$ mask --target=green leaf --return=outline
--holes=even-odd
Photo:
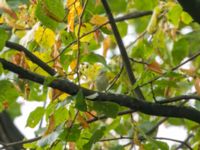
[[[44,85],[42,89],[41,86],[42,85],[32,82],[30,82],[29,86],[30,84],[30,92],[28,96],[28,100],[41,101],[42,101],[46,100],[47,96],[47,89],[49,89],[45,86]]]
[[[4,48],[5,44],[8,39],[8,35],[6,31],[0,28],[0,51]]]
[[[43,6],[43,2],[41,1],[39,1],[36,8],[35,12],[35,16],[41,21],[41,23],[47,27],[53,29],[51,30],[55,30],[57,28],[58,24],[58,22],[57,22],[46,15],[46,13]]]
[[[181,6],[177,4],[178,5],[174,5],[169,11],[167,15],[168,19],[174,26],[178,27],[179,26],[180,18],[181,20],[181,15],[182,11],[183,11]]]
[[[191,32],[187,34],[180,38],[177,42],[181,41],[183,40],[184,42],[184,40],[188,42],[188,46],[187,46],[190,52],[195,52],[199,50],[200,48],[200,43],[199,45],[200,41],[200,32],[198,29],[197,31]]]
[[[139,0],[134,0],[134,7],[139,10],[151,10],[158,4],[158,0],[141,0],[143,1]]]
[[[5,100],[11,103],[14,102],[15,102],[19,95],[19,93],[12,83],[10,81],[6,80],[0,80],[0,102],[5,101]]]
[[[126,36],[127,34],[128,28],[128,24],[125,22],[121,22],[117,24],[118,29],[121,36],[122,37]]]
[[[64,21],[63,20],[65,16],[65,12],[63,2],[62,0],[52,0],[54,1],[50,0],[46,0],[44,1],[45,5],[45,6],[47,10],[49,15],[56,20],[60,21]]]
[[[71,128],[67,128],[66,130],[66,127],[62,133],[61,133],[59,137],[64,140],[67,141],[75,142],[76,141],[79,139],[81,131],[80,126],[76,124],[74,124]]]
[[[189,44],[187,40],[186,39],[182,39],[180,40],[175,43],[172,51],[173,61],[175,65],[179,64],[187,55],[188,57],[189,45]]]
[[[76,102],[75,107],[81,111],[87,111],[87,104],[86,104],[84,96],[82,90],[79,90],[79,91],[76,96]]]
[[[113,118],[117,117],[117,115],[119,111],[119,105],[114,103],[108,102],[93,102],[93,109],[100,113],[104,114],[109,117]]]
[[[2,64],[0,62],[0,75],[3,73],[4,69]]]
[[[27,120],[27,122],[26,126],[33,128],[37,125],[42,118],[44,114],[45,111],[43,107],[38,107],[33,111],[31,112]]]
[[[147,150],[160,150],[158,149],[163,150],[169,150],[169,145],[168,147],[167,143],[159,141],[153,140],[150,141],[152,142],[148,142],[148,143],[144,145],[144,149]]]
[[[107,129],[105,127],[101,127],[101,128],[96,130],[93,134],[89,141],[88,140],[88,144],[87,142],[83,147],[84,150],[90,150],[91,149],[93,144],[97,142],[103,137],[104,133],[104,131]]]
[[[182,22],[184,22],[186,24],[190,24],[193,20],[193,19],[188,13],[184,12],[182,12],[181,17]]]
[[[112,12],[121,13],[119,12],[124,12],[126,9],[127,5],[127,1],[125,0],[118,0],[116,4],[116,0],[109,0],[108,2],[110,7],[111,7]]]
[[[81,61],[82,62],[87,62],[91,64],[97,63],[97,62],[101,63],[106,66],[107,66],[106,61],[104,57],[98,54],[92,53],[92,52],[86,55],[82,56]]]
[[[62,123],[66,121],[69,116],[68,114],[68,110],[64,107],[60,107],[59,109],[55,110],[54,114],[55,122],[56,123],[55,126],[57,126]]]

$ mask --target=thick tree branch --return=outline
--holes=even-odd
[[[192,108],[188,107],[181,107],[169,105],[153,104],[155,103],[145,102],[137,99],[133,97],[128,96],[119,94],[103,93],[86,89],[87,88],[82,88],[78,86],[70,81],[66,79],[54,79],[48,86],[62,91],[67,93],[71,95],[76,95],[79,90],[83,90],[82,91],[87,100],[93,101],[112,102],[129,108],[135,111],[137,111],[150,115],[169,117],[183,118],[191,120],[195,122],[200,123],[200,112]],[[45,80],[45,77],[31,72],[26,70],[7,61],[1,58],[0,57],[0,62],[1,62],[4,68],[19,75],[20,75],[21,78],[27,79],[31,81],[36,82],[40,84],[43,84]]]
[[[132,71],[131,66],[128,55],[127,53],[124,45],[119,32],[114,19],[108,4],[106,0],[101,0],[107,14],[109,21],[109,22],[111,26],[116,40],[119,47],[120,52],[122,57],[123,62],[125,67],[130,81],[132,85],[136,82],[136,79]],[[143,100],[145,99],[139,87],[136,87],[134,91],[136,95],[139,99]]]
[[[51,75],[55,75],[56,73],[56,71],[49,66],[44,62],[37,57],[29,51],[29,50],[22,46],[16,43],[10,42],[11,41],[6,41],[6,42],[5,46],[12,49],[16,49],[15,50],[24,52],[25,54],[31,61],[39,66],[44,70]]]

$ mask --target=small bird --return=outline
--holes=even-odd
[[[178,0],[178,1],[186,12],[187,12],[191,15],[194,20],[195,21],[199,23],[200,23],[200,0]]]
[[[99,71],[99,72],[95,81],[96,89],[99,91],[105,91],[109,84],[108,78],[106,74],[106,71],[102,69]]]

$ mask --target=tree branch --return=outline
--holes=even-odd
[[[10,143],[0,143],[4,146],[0,148],[0,150],[3,150],[9,147],[12,147],[17,145],[18,146],[23,144],[30,143],[40,140],[42,137],[37,137],[35,138],[23,141],[19,141]]]
[[[183,118],[191,120],[195,122],[200,123],[200,112],[192,108],[188,107],[181,107],[169,105],[164,105],[147,102],[139,100],[136,98],[124,95],[118,94],[105,93],[94,91],[84,88],[82,88],[78,86],[72,82],[66,79],[54,79],[48,86],[62,91],[67,93],[71,95],[73,95],[77,94],[79,90],[82,90],[84,95],[87,100],[93,101],[112,102],[117,104],[121,106],[124,106],[131,109],[135,111],[137,111],[150,115],[169,117]],[[27,79],[31,81],[36,82],[40,84],[43,84],[46,78],[43,76],[34,73],[24,69],[7,61],[4,59],[0,58],[0,61],[5,69],[9,70],[17,74],[22,78]]]
[[[6,41],[6,42],[5,46],[12,49],[16,49],[15,50],[24,52],[25,54],[31,61],[39,66],[44,70],[51,75],[55,75],[56,73],[56,71],[49,66],[44,62],[41,60],[36,56],[29,51],[29,50],[22,46],[16,43],[10,42],[11,41]]]
[[[165,104],[179,101],[183,100],[187,100],[194,99],[200,101],[200,96],[194,95],[182,95],[180,96],[174,97],[165,99],[163,100],[157,101],[157,103],[161,104]]]
[[[136,79],[132,71],[131,66],[128,55],[126,51],[125,47],[123,43],[119,32],[114,19],[108,4],[106,0],[101,0],[105,10],[109,19],[109,22],[111,26],[116,40],[119,47],[120,52],[122,57],[123,62],[125,67],[130,81],[132,85],[136,82]],[[136,87],[134,91],[136,95],[139,99],[143,100],[145,99],[139,87]]]

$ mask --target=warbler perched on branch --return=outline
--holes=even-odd
[[[95,81],[96,89],[99,91],[105,91],[109,84],[108,77],[107,76],[107,72],[105,70],[101,69],[99,72]]]

